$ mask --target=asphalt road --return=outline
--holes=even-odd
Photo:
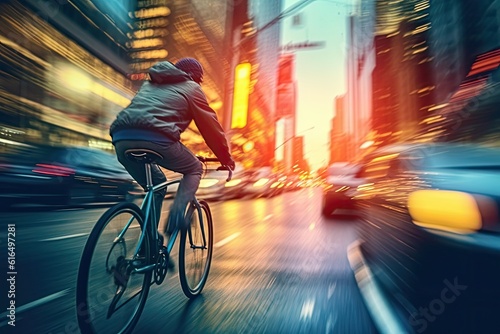
[[[318,189],[305,189],[298,192],[288,193],[269,199],[237,200],[210,203],[215,223],[214,254],[210,276],[202,296],[190,301],[182,294],[176,270],[168,274],[162,285],[153,285],[135,333],[369,333],[377,333],[360,294],[347,258],[347,248],[356,238],[356,218],[345,216],[323,218],[320,214],[321,195]],[[106,207],[91,207],[83,209],[57,210],[24,209],[0,213],[0,267],[4,277],[0,282],[0,333],[79,333],[75,316],[75,287],[79,261],[88,234]],[[8,268],[8,238],[9,226],[15,228],[15,266],[13,271]],[[15,323],[10,316],[13,312],[7,308],[15,301]],[[167,214],[168,202],[165,202],[163,214]]]

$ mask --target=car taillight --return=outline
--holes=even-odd
[[[76,173],[74,169],[60,166],[47,164],[36,164],[36,168],[32,170],[34,171],[32,172],[42,174],[54,176],[61,176],[66,177]]]

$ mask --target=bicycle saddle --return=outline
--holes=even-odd
[[[149,149],[129,149],[125,151],[125,153],[126,157],[130,160],[137,161],[135,162],[150,163],[157,163],[158,161],[163,159],[163,156],[157,152],[154,151]]]

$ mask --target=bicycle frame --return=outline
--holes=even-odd
[[[144,226],[133,256],[136,257],[139,252],[148,229],[152,236],[154,236],[153,243],[155,244],[154,248],[157,252],[157,245],[158,235],[156,223],[151,223],[157,221],[157,214],[156,209],[153,203],[154,199],[154,193],[174,184],[180,183],[182,178],[174,180],[166,181],[152,187],[146,191],[146,194],[140,207],[145,214],[144,221]],[[175,227],[173,231],[166,247],[167,253],[170,254],[173,248],[179,232],[179,228]],[[155,268],[156,264],[151,264],[141,268],[137,268],[132,272],[138,273],[142,273]],[[119,235],[116,240],[119,240],[124,234],[134,219],[131,218]],[[198,210],[200,207],[199,203],[195,196],[192,202]],[[201,214],[197,209],[200,220],[202,219]],[[203,232],[204,244],[206,244],[205,236]],[[188,236],[191,240],[191,235]]]
[[[140,207],[141,211],[145,214],[144,221],[144,226],[133,256],[134,259],[139,252],[145,238],[145,234],[149,231],[154,238],[153,243],[155,244],[154,251],[158,251],[158,235],[156,223],[158,216],[154,203],[153,204],[155,192],[162,190],[171,185],[176,184],[181,182],[182,178],[180,178],[168,181],[168,180],[156,185],[152,185],[151,167],[152,163],[145,163],[146,179],[146,194]],[[176,226],[173,231],[166,247],[167,252],[169,255],[173,248],[179,232],[178,226]],[[151,264],[144,267],[134,269],[134,273],[141,273],[152,270],[156,267],[156,264]],[[114,242],[119,242],[133,221],[132,217],[117,237]],[[196,197],[191,202],[197,210],[200,221],[202,221],[201,207]],[[232,172],[230,169],[227,181],[231,179]],[[219,160],[203,158],[205,159],[202,161],[217,161]],[[206,244],[205,234],[203,230],[203,240],[205,246]],[[189,230],[189,240],[192,241],[192,236]]]
[[[76,301],[78,310],[78,323],[83,332],[93,332],[95,325],[113,326],[114,320],[105,324],[100,321],[110,320],[111,316],[138,295],[137,305],[123,311],[130,314],[130,320],[117,324],[123,331],[130,332],[136,324],[143,310],[151,286],[155,283],[159,285],[163,282],[168,272],[172,267],[169,258],[173,250],[176,239],[180,237],[179,252],[179,279],[184,294],[189,298],[194,298],[200,294],[207,281],[213,254],[213,220],[208,203],[203,200],[199,200],[194,196],[182,214],[187,224],[181,224],[181,218],[179,213],[179,221],[173,219],[168,223],[176,225],[169,228],[173,230],[166,241],[166,248],[161,243],[162,239],[158,230],[158,223],[161,213],[156,207],[160,198],[156,198],[157,192],[163,193],[168,186],[180,183],[183,177],[165,181],[155,186],[152,181],[151,169],[157,155],[154,151],[137,149],[129,151],[130,157],[145,163],[146,178],[145,193],[141,204],[129,203],[120,203],[110,208],[99,218],[88,239],[83,252],[78,273]],[[93,278],[102,279],[106,274],[106,284],[110,284],[114,293],[107,308],[107,313],[94,318],[90,311],[102,308],[104,301],[96,301],[88,294],[95,285]],[[93,255],[103,251],[98,246],[102,236],[109,246],[109,237],[114,238],[105,260],[105,267],[101,264],[103,257]],[[134,230],[131,236],[126,238],[128,228],[141,227],[140,231]],[[126,225],[120,230],[116,231],[113,222]],[[92,270],[96,261],[104,272]],[[138,287],[130,289],[130,293],[124,294],[130,284]],[[203,163],[211,160],[201,157],[197,158]],[[232,169],[228,169],[228,181],[231,177]],[[132,275],[143,276],[130,279]],[[131,226],[136,219],[138,225]],[[224,165],[216,170],[224,170]],[[96,303],[96,308],[88,305]]]

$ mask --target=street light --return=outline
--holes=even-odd
[[[289,141],[296,137],[300,134],[311,130],[315,128],[314,126],[309,128],[299,132],[300,133],[297,133],[291,137],[285,140],[284,142],[277,146],[276,147],[274,151],[275,151],[279,148],[286,144]]]
[[[299,140],[297,143],[293,142],[292,147],[286,145],[290,141],[297,138],[301,138],[300,134],[311,130],[315,128],[314,126],[297,133],[283,141],[281,144],[275,147],[274,152],[275,152],[285,145],[285,151],[280,154],[276,153],[275,156],[275,160],[276,162],[280,161],[279,165],[282,165],[282,167],[285,171],[289,171],[293,169],[293,165],[299,161],[299,164],[302,164],[303,158],[303,140]],[[281,158],[277,158],[279,154]]]

